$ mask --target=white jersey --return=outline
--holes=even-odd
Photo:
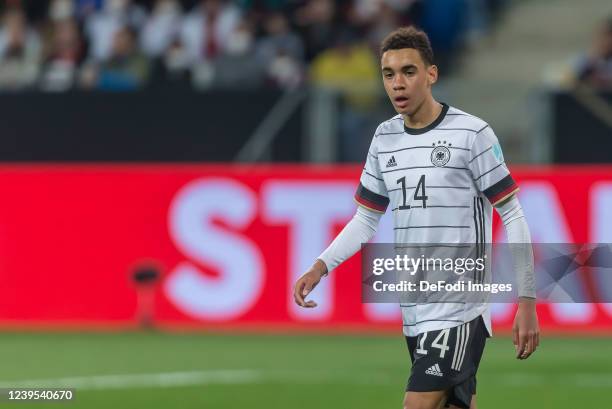
[[[400,114],[378,126],[371,144],[355,198],[359,205],[384,213],[390,203],[393,216],[395,244],[410,243],[492,243],[492,207],[516,192],[518,188],[505,164],[498,140],[490,126],[483,120],[442,103],[442,112],[432,124],[420,129],[407,128]],[[405,335],[412,336],[429,331],[455,327],[483,315],[488,332],[492,335],[488,303],[421,303],[401,305]]]

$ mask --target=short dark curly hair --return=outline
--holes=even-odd
[[[392,32],[382,41],[380,49],[380,57],[388,50],[395,50],[409,48],[415,49],[418,51],[426,65],[434,65],[434,55],[429,38],[425,32],[413,26],[409,26],[407,27],[402,27]]]

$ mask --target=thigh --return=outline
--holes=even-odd
[[[403,409],[439,409],[443,408],[447,398],[446,391],[417,392],[407,391],[405,395]]]

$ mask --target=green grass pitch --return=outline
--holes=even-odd
[[[0,386],[59,386],[72,383],[75,387],[75,400],[69,404],[47,403],[0,403],[1,407],[38,408],[49,407],[118,409],[123,408],[190,408],[343,409],[400,408],[405,384],[409,371],[409,359],[402,335],[323,335],[319,334],[265,335],[241,334],[175,334],[148,332],[114,333],[0,333]],[[540,348],[531,359],[522,362],[513,358],[514,349],[508,337],[496,337],[488,341],[478,377],[479,408],[518,408],[561,409],[609,407],[612,387],[612,343],[610,338],[548,338],[544,333]]]

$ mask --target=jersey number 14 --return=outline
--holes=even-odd
[[[427,204],[428,196],[426,195],[425,180],[425,175],[421,175],[421,176],[415,189],[413,199],[422,201],[422,208],[426,208]],[[406,210],[411,208],[411,205],[407,204],[407,195],[406,178],[405,176],[397,180],[397,183],[402,185],[401,186],[403,197],[403,205],[399,206],[399,210]]]

